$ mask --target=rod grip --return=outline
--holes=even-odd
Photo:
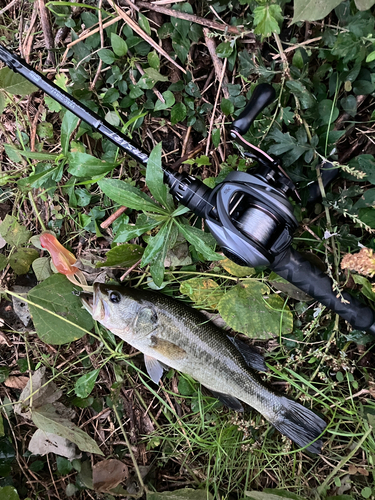
[[[306,260],[299,253],[290,247],[285,253],[277,257],[271,266],[273,271],[338,314],[352,325],[355,329],[368,331],[370,334],[375,335],[375,312],[370,308],[362,303],[356,298],[345,292],[341,294],[348,303],[343,303],[332,288],[332,282],[329,276]]]
[[[238,132],[242,135],[246,133],[257,116],[262,110],[274,101],[276,94],[274,89],[271,85],[266,83],[262,83],[256,87],[253,93],[249,102],[245,108],[236,120],[232,123],[232,128]]]

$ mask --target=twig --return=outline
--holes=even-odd
[[[105,48],[104,47],[104,34],[102,18],[102,0],[99,0],[98,9],[98,17],[100,36],[101,49]],[[90,86],[90,90],[94,90],[97,81],[100,75],[102,67],[103,62],[102,59],[99,59],[99,62],[95,76]]]
[[[225,73],[227,61],[227,58],[225,58],[223,63],[222,72],[220,76],[219,86],[217,92],[215,101],[214,106],[212,112],[207,140],[206,149],[206,156],[208,156],[210,144],[210,141],[215,114],[218,101],[221,88],[223,80]]]
[[[320,40],[323,38],[321,37],[322,36],[307,40],[303,42],[299,43],[287,48],[288,49],[283,49],[283,52],[286,53],[293,51],[299,48],[299,47],[307,45]],[[275,60],[282,57],[281,53],[273,56],[272,59]]]
[[[170,168],[173,170],[177,170],[184,161],[194,158],[196,155],[202,151],[204,146],[205,140],[204,140],[196,146],[193,150],[181,157],[176,162],[172,164]]]
[[[177,18],[185,20],[199,24],[205,26],[214,30],[223,31],[235,35],[240,35],[241,31],[236,27],[199,17],[195,15],[182,12],[168,8],[158,5],[149,3],[142,1],[138,1],[137,4],[140,7],[155,11],[164,14],[168,16]],[[254,39],[255,44],[255,35],[247,33],[249,37]]]
[[[26,61],[28,64],[30,61],[30,55],[33,38],[32,34],[34,29],[34,25],[36,21],[37,17],[37,5],[35,1],[34,5],[32,15],[30,22],[29,28],[25,37],[25,39],[23,43],[23,54]]]
[[[132,266],[120,277],[120,281],[123,281],[125,278],[127,276],[141,263],[142,259],[141,257],[133,266]]]
[[[13,0],[1,10],[0,11],[0,15],[2,15],[16,4],[19,0]]]
[[[162,103],[165,104],[165,100],[160,92],[155,88],[152,89],[153,92]],[[139,73],[143,76],[145,73],[145,72],[142,67],[137,61],[135,64],[135,65]],[[132,55],[131,51],[128,51],[129,58],[130,57],[132,57]],[[133,76],[134,81],[133,82],[136,86],[136,82]]]
[[[104,221],[100,224],[101,229],[105,229],[109,227],[116,219],[120,217],[120,215],[126,211],[127,207],[123,206],[122,206],[111,215]]]
[[[54,47],[54,42],[50,20],[48,12],[45,5],[45,0],[39,0],[38,4],[39,6],[39,15],[42,27],[45,44],[48,51],[48,55],[45,62],[45,66],[55,66],[56,64],[55,55],[53,51]]]
[[[138,24],[134,21],[120,8],[112,1],[114,0],[108,0],[108,2],[119,16],[141,37],[153,47],[156,51],[162,55],[167,59],[181,71],[186,75],[186,70],[179,65],[174,59],[170,57],[168,53],[163,50],[151,37],[140,28]]]
[[[210,32],[207,28],[204,28],[203,31],[205,39],[205,42],[211,57],[214,66],[216,78],[218,80],[220,80],[222,72],[223,65],[222,61],[218,57],[216,53],[216,45],[214,39],[209,36]],[[229,99],[229,93],[227,88],[228,80],[225,75],[223,82],[224,82],[223,89],[224,98]]]
[[[184,156],[185,154],[186,149],[190,136],[190,135],[192,128],[190,125],[187,129],[183,142],[181,154],[181,156]]]
[[[46,228],[43,221],[37,208],[31,191],[29,191],[28,196],[29,196],[29,200],[33,210],[40,224],[43,231],[46,231]]]

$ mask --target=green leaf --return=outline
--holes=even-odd
[[[230,274],[237,277],[243,277],[250,276],[254,274],[255,274],[255,270],[252,268],[238,265],[231,260],[227,258],[226,258],[220,262],[220,266],[222,267]]]
[[[217,309],[218,304],[224,293],[218,284],[213,279],[202,277],[203,278],[198,277],[183,281],[180,286],[180,293],[188,296],[195,303],[198,308],[204,308]]]
[[[334,122],[337,118],[339,114],[339,112],[338,108],[334,106],[334,102],[328,99],[325,99],[320,102],[319,103],[318,108],[320,119],[322,124],[329,124]]]
[[[227,116],[233,113],[234,111],[234,104],[228,99],[224,98],[221,102],[221,109],[226,116]]]
[[[51,403],[32,409],[32,419],[35,425],[41,430],[55,434],[64,438],[76,444],[81,451],[103,455],[96,442],[83,431],[75,425],[66,417],[61,415]]]
[[[96,267],[111,267],[115,266],[130,267],[138,262],[141,258],[144,252],[143,247],[135,244],[122,244],[111,249],[106,255],[106,261],[103,263],[99,262]]]
[[[8,262],[8,261],[7,257],[3,254],[0,254],[0,271],[3,270],[6,266]]]
[[[66,458],[62,457],[63,456],[56,455],[56,463],[59,474],[64,476],[69,474],[72,471],[73,467],[71,461]]]
[[[171,124],[173,125],[184,120],[187,112],[186,107],[182,102],[181,102],[174,105],[171,110]]]
[[[218,128],[212,132],[212,142],[215,148],[217,148],[219,146],[221,137],[220,136],[220,129]]]
[[[162,95],[165,101],[165,103],[164,103],[158,99],[155,104],[154,111],[158,111],[170,108],[171,107],[175,104],[175,99],[174,94],[170,91],[168,90],[164,92],[163,91]]]
[[[85,153],[77,152],[71,152],[67,154],[69,165],[68,172],[72,175],[79,177],[94,177],[99,176],[112,170],[116,167],[116,163],[111,163],[104,160],[101,160],[91,155]]]
[[[346,113],[353,117],[356,115],[357,111],[357,103],[356,98],[352,95],[350,95],[340,100],[342,101],[340,101],[342,107]]]
[[[38,337],[47,344],[60,345],[78,340],[93,327],[93,321],[91,316],[87,311],[82,308],[82,301],[72,292],[76,289],[73,284],[68,281],[66,277],[60,274],[55,274],[50,277],[32,289],[28,295],[28,299],[36,305],[29,304],[29,308],[32,315],[34,324]]]
[[[98,376],[100,372],[100,368],[89,372],[78,378],[75,384],[74,389],[77,396],[81,398],[87,398],[92,391],[95,385]]]
[[[66,156],[69,150],[70,138],[71,135],[75,129],[78,123],[79,118],[70,111],[66,111],[63,118],[61,128],[61,143],[63,154]]]
[[[144,214],[140,214],[135,225],[124,223],[120,223],[116,233],[116,237],[114,239],[114,243],[122,243],[127,242],[132,239],[141,235],[151,230],[160,224],[160,222],[150,217],[145,216]]]
[[[293,317],[288,307],[284,307],[283,299],[276,295],[271,295],[264,297],[261,295],[268,292],[268,288],[263,284],[253,279],[243,280],[242,285],[237,285],[229,290],[219,302],[218,309],[221,316],[230,327],[253,338],[259,338],[266,339],[274,337],[280,333],[280,327],[283,334],[292,331],[293,323]]]
[[[150,67],[154,68],[154,69],[159,71],[160,67],[160,60],[158,55],[156,51],[155,50],[150,52],[149,52],[147,56]]]
[[[108,49],[102,49],[100,50],[99,50],[98,54],[101,60],[106,64],[111,65],[115,62],[116,58],[115,54],[110,50]]]
[[[218,57],[222,58],[226,58],[230,56],[232,54],[233,50],[233,45],[231,42],[227,41],[228,42],[223,42],[219,44],[216,48],[216,53]]]
[[[121,57],[127,54],[128,50],[128,48],[126,42],[120,36],[115,33],[111,32],[111,45],[114,53],[119,57]]]
[[[32,235],[32,232],[27,230],[25,227],[20,225],[15,217],[6,214],[5,220],[0,224],[0,234],[9,245],[17,247],[21,246],[26,244]]]
[[[293,81],[289,81],[285,84],[291,91],[300,101],[302,109],[307,109],[311,107],[315,104],[316,100],[314,96],[310,93],[304,84],[299,81],[295,80]]]
[[[173,221],[169,220],[162,224],[158,233],[154,236],[150,236],[149,242],[143,255],[142,261],[141,265],[144,266],[148,264],[157,257],[160,261],[160,254],[165,253],[166,255],[166,249],[164,253],[165,246],[168,250],[169,242],[169,236],[171,228]],[[164,267],[164,258],[162,263]]]
[[[0,70],[0,90],[3,90],[13,95],[17,95],[24,96],[32,93],[37,91],[38,89],[36,86],[27,80],[21,75],[12,71],[9,67],[5,67]]]
[[[160,493],[156,492],[147,492],[147,500],[213,500],[213,496],[209,491],[203,490],[196,490],[189,488],[182,488],[184,489],[177,490],[170,492],[164,492]]]
[[[39,252],[32,248],[18,248],[9,258],[9,263],[13,270],[17,275],[22,275],[28,272],[33,261],[39,257]]]
[[[12,486],[3,486],[5,487],[0,487],[0,494],[1,500],[19,500],[19,496],[17,490]]]
[[[375,4],[375,0],[354,0],[356,6],[358,10],[363,11],[368,10]]]
[[[190,244],[196,249],[196,251],[202,254],[204,258],[210,261],[220,260],[224,258],[212,250],[210,246],[204,241],[204,237],[205,233],[199,229],[188,225],[182,224],[180,222],[176,221],[179,230]]]
[[[256,27],[253,33],[262,35],[263,37],[267,37],[274,33],[280,33],[280,28],[278,23],[283,21],[282,11],[280,5],[274,4],[264,5],[260,5],[254,9],[254,24]]]
[[[172,45],[178,57],[182,63],[185,63],[188,54],[190,49],[191,43],[188,37],[183,38],[179,35],[176,36],[175,32],[172,38]]]
[[[372,51],[371,53],[367,55],[366,59],[366,63],[373,62],[371,61],[375,60],[375,51]],[[374,0],[374,4],[375,2],[375,0]]]
[[[169,190],[167,186],[164,182],[164,174],[162,168],[161,158],[162,148],[162,144],[161,142],[155,146],[151,152],[147,163],[146,174],[146,183],[151,193],[156,200],[166,208],[169,212],[173,212],[175,208],[172,196],[169,194]]]
[[[6,100],[5,96],[3,92],[0,92],[0,115],[4,112],[6,104]]]
[[[294,16],[291,23],[295,23],[299,21],[313,21],[323,19],[344,0],[294,0]]]
[[[353,84],[353,92],[357,95],[367,95],[371,94],[374,90],[375,85],[372,82],[364,80],[356,80]]]
[[[143,193],[140,189],[132,186],[123,181],[112,179],[103,179],[98,182],[98,184],[101,189],[109,198],[123,206],[136,210],[142,210],[146,212],[154,212],[165,215],[165,210],[157,204],[149,197]]]
[[[139,11],[138,16],[138,21],[139,25],[143,31],[144,30],[150,37],[151,35],[151,30],[148,19],[141,13]]]

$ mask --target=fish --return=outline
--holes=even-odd
[[[267,370],[262,356],[237,338],[233,338],[206,318],[203,314],[187,305],[162,293],[111,284],[93,283],[93,293],[81,293],[82,303],[93,318],[113,333],[144,354],[145,363],[148,374],[155,383],[159,383],[165,368],[169,367],[189,375],[211,391],[216,397],[230,408],[239,411],[243,411],[242,401],[256,410],[278,430],[299,446],[314,454],[320,453],[322,446],[321,436],[326,427],[325,421],[312,411],[293,400],[270,389],[260,378],[257,372]]]

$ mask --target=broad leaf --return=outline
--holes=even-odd
[[[69,152],[68,155],[69,166],[68,171],[71,175],[78,177],[92,177],[101,175],[108,172],[112,170],[116,167],[116,163],[111,163],[104,160],[101,160],[91,155],[85,153],[77,152]]]
[[[28,299],[36,305],[29,304],[30,311],[32,315],[37,334],[41,340],[49,344],[59,345],[71,342],[79,339],[93,327],[93,321],[91,316],[86,310],[82,309],[82,304],[80,298],[73,294],[75,287],[68,281],[66,277],[60,274],[54,274],[31,290],[28,295]]]
[[[157,257],[161,261],[159,253],[163,252],[163,248],[166,247],[165,254],[169,245],[169,241],[168,239],[171,228],[173,221],[169,220],[162,224],[158,232],[155,236],[151,236],[143,256],[141,265],[144,266],[148,264]],[[164,258],[162,263],[164,267]]]
[[[185,119],[187,112],[185,104],[181,102],[174,105],[171,110],[171,124],[174,125],[179,122],[183,121]]]
[[[85,398],[89,396],[93,389],[95,385],[98,376],[100,372],[100,368],[89,372],[78,378],[75,384],[74,389],[77,396],[81,398]]]
[[[112,32],[111,35],[111,45],[114,52],[117,56],[121,57],[127,54],[128,48],[126,42],[118,35],[117,34]]]
[[[282,11],[280,5],[275,4],[258,5],[254,10],[254,24],[256,27],[254,33],[262,35],[263,37],[267,37],[274,33],[280,33],[279,22],[283,21]]]
[[[268,289],[265,285],[255,280],[250,279],[245,281],[241,285],[237,285],[229,290],[220,301],[218,307],[219,312],[222,317],[229,326],[238,332],[246,334],[253,338],[261,338],[266,339],[271,338],[279,334],[281,329],[282,333],[287,333],[292,331],[293,323],[293,317],[288,307],[284,307],[283,299],[276,295],[271,295],[263,298],[262,294],[267,293]]]
[[[106,195],[115,202],[132,209],[145,211],[146,212],[155,212],[161,214],[165,214],[165,210],[157,204],[149,197],[138,188],[132,186],[123,181],[112,179],[103,179],[98,182],[99,187]]]
[[[227,258],[226,258],[220,262],[221,267],[222,267],[229,273],[234,276],[239,277],[243,277],[250,276],[254,274],[255,274],[255,270],[252,268],[244,266],[241,266],[235,263],[231,260]]]
[[[9,263],[13,270],[16,274],[21,275],[26,274],[29,270],[32,263],[39,257],[39,253],[36,249],[30,248],[19,248],[11,255],[9,259]]]
[[[144,214],[140,214],[135,225],[127,224],[126,222],[120,223],[117,229],[116,233],[116,237],[114,238],[114,242],[119,243],[124,243],[147,232],[151,230],[160,224],[160,221],[148,217]]]
[[[213,500],[213,497],[211,493],[205,490],[196,490],[189,488],[185,488],[177,490],[170,492],[164,492],[160,493],[156,492],[147,492],[147,500]]]
[[[63,118],[61,128],[61,143],[63,154],[66,156],[69,150],[70,138],[71,135],[75,129],[78,123],[79,118],[70,111],[66,111]]]
[[[32,93],[38,90],[36,86],[27,80],[21,75],[12,71],[9,67],[5,67],[0,70],[0,90],[4,90],[9,93],[13,95],[17,95],[24,96]]]
[[[40,429],[60,436],[76,444],[81,451],[103,455],[96,442],[83,431],[71,422],[70,419],[58,412],[53,404],[47,404],[32,410],[32,419],[35,425]]]
[[[175,208],[172,196],[169,194],[169,190],[167,186],[164,182],[164,175],[161,162],[162,143],[158,143],[152,150],[147,164],[146,175],[146,183],[151,193],[156,200],[167,208],[169,212],[173,212]]]
[[[141,258],[144,252],[143,247],[135,244],[122,244],[111,249],[106,255],[106,261],[103,263],[98,263],[96,267],[111,267],[115,266],[130,267],[138,262]]]
[[[154,111],[158,111],[167,109],[171,107],[175,104],[175,99],[174,94],[170,91],[168,90],[164,92],[163,91],[162,95],[165,101],[165,103],[159,100],[157,100],[155,104]]]
[[[25,227],[20,225],[15,217],[6,214],[5,220],[0,224],[0,234],[9,245],[17,247],[21,246],[26,244],[32,235],[32,232],[27,230]]]
[[[7,485],[9,486],[0,487],[0,496],[1,500],[19,500],[19,496],[17,490],[12,486]]]
[[[309,91],[306,87],[301,81],[293,80],[294,81],[289,81],[285,84],[291,91],[300,101],[302,109],[307,109],[311,107],[316,103],[316,99]]]
[[[299,21],[313,21],[323,19],[344,0],[294,0],[294,16],[291,23],[295,23]]]
[[[205,259],[214,261],[223,259],[223,256],[217,253],[204,241],[206,236],[204,232],[194,227],[180,223],[181,222],[175,221],[180,231],[186,239],[198,252],[202,254]]]
[[[182,282],[180,286],[180,292],[185,295],[188,295],[191,300],[200,308],[206,308],[217,309],[218,304],[224,293],[218,284],[213,280],[205,277],[201,278],[197,277]]]

